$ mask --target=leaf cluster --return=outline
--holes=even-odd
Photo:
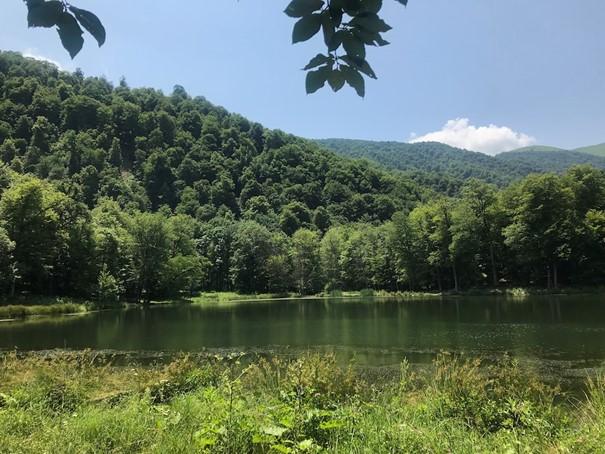
[[[27,21],[29,27],[38,27],[51,28],[55,26],[63,46],[68,52],[73,59],[81,50],[84,43],[83,32],[82,28],[88,31],[96,40],[100,48],[105,43],[106,37],[106,32],[104,26],[96,15],[91,12],[72,5],[63,0],[25,0],[28,11]]]
[[[298,20],[293,27],[292,43],[307,41],[321,31],[326,48],[326,53],[320,53],[313,57],[303,69],[307,71],[306,82],[306,90],[308,94],[314,93],[327,84],[336,92],[340,90],[346,83],[353,88],[360,97],[365,97],[365,77],[376,79],[376,75],[366,58],[366,46],[385,46],[390,43],[383,38],[382,34],[388,32],[391,28],[379,15],[383,5],[383,0],[292,0],[285,11],[287,15]],[[400,4],[407,5],[407,0],[397,0]]]

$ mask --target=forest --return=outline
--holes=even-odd
[[[563,174],[531,174],[508,184],[477,178],[464,179],[455,196],[421,180],[365,161],[341,157],[311,141],[266,128],[176,87],[170,95],[148,88],[129,88],[124,79],[116,87],[104,79],[60,71],[51,65],[7,52],[0,53],[0,291],[7,298],[18,294],[55,295],[95,298],[105,302],[173,298],[203,290],[313,294],[321,291],[366,289],[438,291],[500,286],[527,286],[546,287],[594,285],[603,279],[605,244],[605,172],[590,165],[573,167]],[[446,169],[438,177],[460,179],[460,175]]]
[[[390,169],[396,169],[420,184],[430,187],[439,192],[454,196],[459,194],[465,180],[475,178],[503,187],[533,173],[563,173],[576,165],[584,164],[605,170],[605,158],[580,149],[576,150],[565,150],[552,147],[533,146],[511,151],[504,152],[494,156],[462,149],[436,142],[405,143],[399,142],[385,142],[345,139],[323,139],[316,142],[344,157],[367,159]]]

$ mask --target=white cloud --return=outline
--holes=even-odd
[[[56,61],[39,54],[36,49],[33,49],[29,48],[22,52],[23,56],[27,58],[32,58],[36,60],[47,62],[52,64],[58,67],[59,70],[65,70],[65,69],[60,63]]]
[[[456,147],[493,155],[518,148],[532,145],[536,143],[536,139],[525,134],[513,131],[510,127],[498,126],[491,124],[488,126],[477,126],[471,125],[469,118],[459,118],[457,119],[448,121],[441,130],[433,132],[420,136],[412,136],[409,143],[414,143],[431,141],[444,143]]]

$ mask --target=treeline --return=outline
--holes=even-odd
[[[304,294],[337,289],[440,290],[507,285],[545,286],[599,284],[605,276],[605,172],[589,167],[575,167],[567,175],[533,175],[501,191],[479,180],[468,180],[459,199],[441,198],[420,204],[409,213],[399,211],[386,223],[355,223],[318,227],[310,218],[289,236],[277,223],[271,227],[263,224],[261,219],[237,219],[228,212],[205,223],[185,214],[176,214],[165,208],[154,213],[123,209],[115,200],[102,199],[92,211],[36,176],[19,175],[0,167],[0,179],[4,188],[0,197],[0,292],[5,295],[20,292],[96,297],[104,301],[117,301],[119,297],[141,300],[190,294],[199,290],[232,290],[248,293],[295,291]]]

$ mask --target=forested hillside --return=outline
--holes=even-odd
[[[513,167],[520,168],[529,166],[533,172],[540,173],[550,172],[563,173],[573,166],[586,164],[598,168],[605,169],[605,158],[600,157],[581,152],[564,150],[529,150],[527,151],[514,151],[502,153],[496,156],[495,159],[507,163]]]
[[[379,142],[359,140],[339,139],[324,139],[317,142],[343,156],[357,158],[364,158],[379,163],[387,168],[403,171],[417,181],[426,183],[438,191],[454,194],[459,190],[464,180],[471,178],[477,178],[487,182],[502,186],[531,172],[529,167],[516,168],[484,154],[455,148],[441,143],[429,142],[413,144],[398,142]]]
[[[220,237],[240,219],[244,228],[260,229],[268,236],[280,233],[291,234],[302,227],[325,230],[332,224],[356,222],[384,222],[397,211],[412,208],[424,191],[410,180],[378,170],[367,164],[340,158],[310,142],[262,126],[211,104],[202,97],[192,98],[179,86],[169,97],[154,89],[130,89],[124,82],[115,88],[104,79],[58,71],[53,65],[21,57],[14,53],[1,53],[0,62],[0,157],[5,166],[0,169],[0,188],[7,190],[2,199],[2,224],[14,243],[15,287],[40,292],[80,292],[97,278],[93,260],[85,259],[96,246],[111,264],[100,261],[114,279],[128,268],[120,250],[133,240],[120,237],[127,225],[170,225],[162,219],[173,215],[173,231],[193,239],[172,244],[172,254],[180,260],[190,259],[196,247],[216,265],[208,275],[215,288],[231,287],[232,255],[228,249],[232,240]],[[148,291],[147,273],[156,273],[160,268],[141,269],[140,283],[130,282],[135,292]],[[85,249],[65,251],[77,238]],[[200,231],[200,224],[209,223]]]
[[[340,139],[325,139],[316,141],[343,156],[368,159],[378,163],[387,168],[400,170],[421,184],[427,185],[440,192],[445,192],[451,195],[456,194],[466,179],[475,178],[501,186],[533,173],[555,172],[560,174],[577,164],[589,164],[605,170],[605,159],[584,153],[557,149],[553,147],[534,146],[500,154],[494,157],[480,153],[459,149],[445,144],[433,142],[416,143],[386,142]]]
[[[596,145],[583,147],[575,149],[574,151],[582,153],[585,153],[601,157],[605,157],[605,143],[604,143]]]
[[[0,295],[33,294],[86,296],[106,302],[125,298],[141,300],[181,295],[200,290],[236,290],[242,292],[315,292],[325,289],[439,289],[518,284],[548,285],[594,283],[603,277],[605,250],[605,173],[590,167],[575,168],[565,175],[531,176],[503,190],[475,179],[460,183],[470,175],[504,184],[507,180],[497,172],[461,161],[452,163],[451,171],[436,166],[430,175],[434,183],[456,177],[458,199],[438,195],[399,173],[390,173],[365,162],[342,158],[308,141],[277,131],[272,131],[199,98],[192,98],[179,86],[168,96],[149,88],[130,89],[124,82],[115,87],[103,79],[57,71],[56,67],[11,53],[0,53]]]

